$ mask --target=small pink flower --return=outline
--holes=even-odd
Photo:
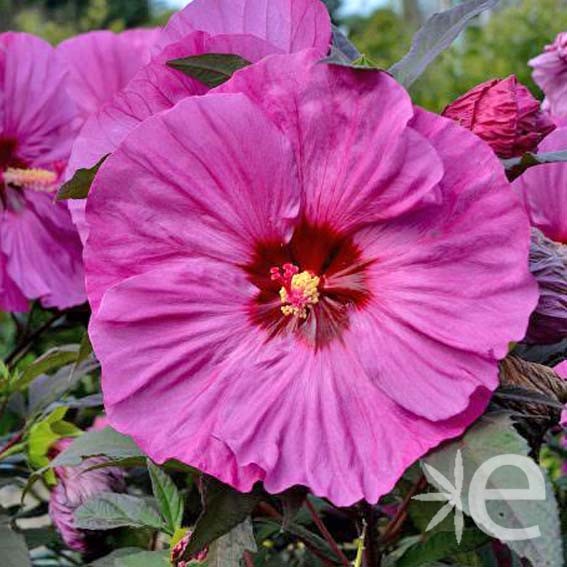
[[[464,127],[472,131],[490,145],[500,158],[511,158],[536,149],[541,140],[555,128],[555,124],[540,108],[539,102],[532,96],[528,89],[518,82],[514,75],[502,80],[494,79],[478,85],[453,102],[443,111],[443,115],[456,121]]]
[[[481,414],[498,382],[498,360],[506,355],[510,341],[522,339],[538,294],[528,270],[529,225],[494,153],[475,136],[446,119],[414,108],[408,95],[387,73],[320,64],[317,50],[290,55],[272,56],[239,72],[219,90],[204,97],[191,97],[148,119],[131,132],[100,169],[88,199],[87,218],[91,232],[85,248],[88,293],[94,313],[89,332],[101,363],[105,403],[111,425],[130,435],[158,464],[174,457],[247,492],[258,481],[275,494],[293,485],[302,485],[342,506],[364,499],[375,503],[421,455],[445,440],[458,435]]]
[[[156,113],[168,109],[186,97],[206,94],[209,89],[203,83],[167,66],[169,60],[207,53],[225,53],[238,55],[253,63],[271,54],[292,52],[314,47],[322,58],[328,51],[331,39],[331,27],[328,13],[321,0],[195,0],[172,17],[159,39],[152,62],[139,71],[125,89],[118,94],[86,123],[74,146],[68,170],[68,176],[80,168],[92,167],[104,156],[112,152],[130,131],[141,122]],[[89,232],[85,222],[84,201],[74,200],[67,202],[84,243]]]
[[[567,32],[563,32],[558,34],[556,38],[552,44],[546,46],[544,52],[535,58],[529,61],[529,65],[533,68],[533,79],[543,91],[546,97],[543,107],[560,120],[567,119]]]
[[[71,125],[76,117],[73,104],[66,92],[66,68],[54,49],[47,43],[31,35],[16,33],[0,33],[0,309],[11,311],[23,311],[27,309],[27,300],[39,298],[45,307],[67,308],[85,301],[80,242],[65,205],[54,202],[53,197],[69,154],[74,135]]]

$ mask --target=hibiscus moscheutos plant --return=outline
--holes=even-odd
[[[539,284],[541,297],[537,308],[533,314],[527,337],[528,342],[541,343],[549,343],[558,342],[567,335],[567,192],[564,187],[567,180],[567,163],[548,163],[528,170],[513,182],[513,188],[520,197],[534,229],[530,265]],[[567,146],[567,128],[559,128],[547,137],[540,146],[540,151],[549,153],[564,150]]]
[[[528,270],[529,224],[497,158],[484,142],[447,119],[414,108],[405,90],[384,72],[317,63],[320,53],[309,50],[293,55],[270,57],[241,71],[212,94],[188,99],[140,124],[102,165],[89,195],[86,217],[91,231],[85,250],[88,295],[94,312],[89,332],[101,364],[105,403],[111,425],[134,438],[156,463],[175,458],[246,492],[259,480],[272,493],[300,484],[344,507],[362,499],[375,503],[420,456],[447,439],[458,435],[483,412],[498,381],[497,361],[505,356],[510,342],[522,339],[537,298],[537,287]]]
[[[544,108],[550,112],[553,117],[562,123],[567,117],[567,32],[563,32],[558,34],[553,43],[546,46],[543,53],[529,61],[529,65],[533,68],[533,79],[545,94]]]
[[[198,79],[186,76],[183,72],[168,65],[170,61],[211,53],[231,54],[241,57],[246,62],[257,62],[267,55],[292,52],[307,48],[315,48],[322,58],[328,53],[331,39],[330,18],[321,0],[222,0],[213,4],[208,0],[196,0],[171,18],[158,40],[153,61],[139,71],[124,90],[120,92],[85,124],[74,145],[68,169],[69,174],[81,168],[90,168],[115,149],[128,133],[149,116],[169,108],[186,97],[206,94],[210,88]],[[85,201],[72,199],[68,205],[84,242],[88,231],[84,218]]]
[[[0,307],[6,311],[26,311],[29,299],[39,298],[45,307],[65,308],[82,303],[85,299],[81,255],[81,244],[65,204],[52,202],[68,158],[74,135],[71,125],[76,117],[73,103],[66,91],[66,67],[52,47],[38,38],[22,33],[0,33]]]
[[[502,80],[494,79],[478,85],[453,102],[443,111],[443,115],[456,121],[462,126],[472,131],[490,145],[500,158],[510,158],[523,155],[525,152],[537,150],[538,145],[544,137],[554,130],[555,125],[549,116],[540,109],[540,103],[531,94],[527,88],[518,82],[514,75]]]
[[[69,82],[68,89],[77,107],[79,124],[83,123],[105,103],[111,100],[114,94],[124,88],[139,69],[150,61],[151,50],[160,33],[159,27],[151,29],[133,29],[118,34],[108,31],[98,31],[90,32],[73,37],[61,43],[56,49],[69,68]]]

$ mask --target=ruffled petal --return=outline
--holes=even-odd
[[[96,31],[78,35],[63,42],[56,48],[70,70],[69,91],[76,103],[83,120],[96,111],[126,85],[142,65],[150,61],[150,51],[161,30],[151,29],[144,30],[140,29],[118,34],[108,31]]]
[[[29,34],[8,32],[0,35],[0,58],[2,62],[3,76],[0,80],[3,103],[2,118],[3,122],[0,128],[0,135],[17,141],[17,157],[34,167],[53,166],[55,162],[67,159],[70,151],[73,133],[71,125],[76,115],[75,108],[66,91],[66,68],[55,50],[46,42]]]
[[[228,262],[242,262],[252,255],[257,241],[275,239],[286,241],[292,224],[299,212],[299,190],[292,150],[284,137],[256,106],[242,95],[210,95],[184,100],[172,109],[147,120],[136,129],[103,165],[92,187],[87,206],[87,221],[92,232],[87,242],[84,259],[88,265],[89,298],[95,310],[105,290],[116,282],[173,258],[185,258],[195,253]]]
[[[327,53],[331,39],[331,28],[329,15],[323,3],[318,0],[193,0],[189,5],[172,16],[163,32],[158,45],[162,47],[177,40],[194,31],[203,31],[212,35],[243,34],[253,35],[271,44],[286,54],[308,48],[315,48],[321,56]]]
[[[54,202],[48,194],[29,192],[25,196],[21,209],[15,210],[9,209],[4,211],[0,226],[1,248],[6,258],[8,274],[28,299],[40,298],[44,307],[56,307],[62,309],[83,303],[86,298],[84,290],[84,278],[81,254],[81,244],[68,212],[64,204]]]
[[[222,407],[217,397],[219,385],[214,376],[214,368],[250,340],[249,325],[246,304],[255,291],[240,269],[210,260],[186,260],[161,266],[157,269],[129,278],[110,289],[105,295],[89,329],[95,350],[103,362],[103,389],[107,414],[112,425],[119,430],[133,436],[142,449],[159,463],[174,458],[193,465],[243,490],[249,490],[255,482],[263,477],[263,472],[256,466],[238,468],[231,452],[223,442],[210,434],[219,415],[213,407]]]
[[[558,242],[567,243],[567,164],[562,163],[540,165],[529,169],[513,183],[513,188],[519,195],[530,218],[532,225],[538,228],[549,238]],[[539,148],[541,153],[567,150],[567,128],[559,128],[544,139]]]
[[[295,144],[302,182],[306,215],[311,222],[329,225],[346,232],[361,224],[392,218],[408,210],[428,195],[434,193],[443,174],[443,166],[435,151],[422,135],[406,127],[414,113],[408,94],[386,73],[368,70],[354,70],[343,66],[319,64],[313,50],[289,56],[274,56],[241,71],[219,88],[217,92],[242,92],[267,109],[273,119]],[[411,158],[412,167],[406,167]]]
[[[369,268],[369,287],[372,292],[371,304],[353,317],[353,346],[359,353],[364,367],[383,391],[409,411],[433,420],[445,419],[466,408],[471,394],[480,386],[493,390],[497,384],[497,361],[506,355],[510,342],[524,338],[529,316],[538,301],[537,286],[528,269],[529,226],[520,204],[511,192],[499,162],[487,146],[476,137],[450,121],[420,110],[412,125],[428,137],[443,158],[446,172],[442,184],[443,202],[430,204],[389,224],[378,224],[356,235],[355,241],[374,262]]]

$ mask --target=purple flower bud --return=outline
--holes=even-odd
[[[91,470],[94,466],[101,464],[108,460],[103,457],[94,457],[85,460],[82,464],[76,467],[56,467],[54,471],[58,482],[51,494],[49,505],[49,514],[53,523],[59,532],[66,545],[71,549],[84,553],[89,551],[88,539],[89,533],[76,527],[74,515],[75,510],[87,501],[107,492],[124,492],[126,488],[123,470],[116,467],[108,467]],[[61,452],[71,444],[72,439],[63,439],[55,445],[56,452]]]
[[[540,295],[536,310],[532,314],[525,342],[536,344],[550,344],[562,340],[567,334],[567,246],[553,241],[547,238],[537,229],[533,227],[530,251],[530,270],[538,282]]]

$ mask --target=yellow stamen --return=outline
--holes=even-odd
[[[48,170],[32,168],[31,169],[7,168],[2,176],[5,183],[10,185],[24,189],[29,189],[48,192],[52,190],[57,180],[57,174]]]
[[[320,283],[320,278],[307,271],[300,272],[292,277],[289,289],[282,287],[279,292],[280,298],[282,304],[281,311],[286,316],[295,316],[301,319],[307,318],[307,310],[310,305],[316,305],[319,301],[319,292],[318,287]]]

